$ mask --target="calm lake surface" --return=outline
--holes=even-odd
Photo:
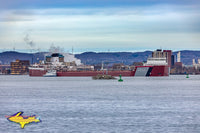
[[[49,133],[62,133],[66,132],[81,133],[150,133],[200,133],[200,76],[191,76],[188,80],[185,75],[181,76],[157,77],[122,77],[125,82],[119,82],[116,80],[92,80],[91,77],[40,77],[18,76],[0,76],[0,132],[5,133],[38,132]],[[23,129],[21,129],[19,124],[8,121],[5,116],[20,112],[18,111],[23,111],[25,116],[36,115],[43,121],[41,123],[28,125]]]

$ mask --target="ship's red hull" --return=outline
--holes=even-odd
[[[46,74],[46,70],[41,70],[29,69],[29,76],[44,76],[42,75]]]
[[[169,66],[136,66],[135,70],[133,72],[133,76],[169,76]]]
[[[169,76],[169,66],[153,66],[153,68],[149,76]]]
[[[96,76],[98,74],[106,74],[105,70],[104,72],[102,71],[67,71],[63,72],[59,71],[61,72],[58,71],[57,74],[57,76]],[[121,74],[123,76],[133,76],[133,71],[108,71],[108,75],[117,76],[119,76]]]
[[[135,70],[131,71],[130,70],[122,71],[108,71],[107,75],[118,76],[121,74],[123,76],[169,76],[169,66],[136,66]],[[57,71],[57,76],[67,76],[71,77],[86,76],[96,76],[98,74],[106,74],[106,71],[102,72],[104,71]],[[43,76],[47,71],[45,70],[29,69],[29,75],[32,76]]]

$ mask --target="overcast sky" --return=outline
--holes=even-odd
[[[165,49],[180,50],[188,49],[191,50],[200,50],[200,0],[42,0],[5,0],[0,0],[0,49],[7,49],[28,50],[33,49],[48,50],[51,45],[58,46],[64,49],[64,51],[70,51],[73,46],[75,52],[95,51],[99,52],[104,51],[134,51],[153,50],[159,48]]]

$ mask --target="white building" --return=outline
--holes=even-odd
[[[200,60],[199,58],[197,64],[194,58],[193,60],[193,67],[194,65],[195,69],[200,68]]]

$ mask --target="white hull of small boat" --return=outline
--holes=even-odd
[[[44,77],[56,77],[57,76],[56,71],[49,71],[51,72],[47,72],[47,73],[42,76]]]

